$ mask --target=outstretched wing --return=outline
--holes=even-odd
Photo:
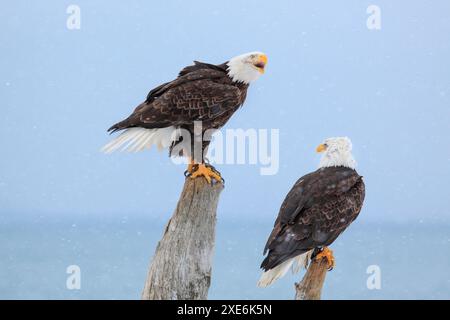
[[[169,126],[175,126],[192,124],[193,121],[206,121],[213,122],[226,112],[236,109],[242,102],[242,94],[238,87],[226,83],[227,74],[220,70],[209,68],[200,68],[189,72],[181,72],[182,75],[173,81],[162,85],[150,91],[145,102],[138,106],[132,114],[126,119],[112,126],[109,131],[115,131],[131,127],[156,128],[161,128]]]
[[[261,266],[266,269],[270,269],[291,257],[304,253],[319,245],[324,245],[332,242],[356,217],[362,204],[358,203],[358,195],[352,196],[353,189],[358,183],[362,183],[361,177],[354,170],[341,167],[320,169],[299,179],[292,188],[286,197],[283,203],[271,234],[264,249],[264,255],[269,249],[269,254]]]

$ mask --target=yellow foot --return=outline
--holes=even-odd
[[[329,247],[324,247],[321,252],[318,253],[315,258],[316,261],[319,261],[324,258],[327,260],[328,268],[329,272],[330,271],[334,268],[335,264],[335,259],[333,255],[333,251],[328,248]]]
[[[189,175],[193,173],[194,169],[193,171],[195,165],[192,161],[188,166],[185,174],[189,174]]]
[[[188,167],[187,172],[188,170],[189,174],[188,177],[193,178],[193,179],[202,176],[206,179],[208,183],[210,183],[214,180],[218,182],[223,182],[223,180],[219,172],[216,170],[211,165],[203,164],[205,163],[201,164],[197,164],[191,166],[193,167]]]
[[[195,170],[194,169],[196,166],[195,162],[192,160],[190,160],[190,162],[185,172],[184,173],[184,174],[186,177],[191,175]]]

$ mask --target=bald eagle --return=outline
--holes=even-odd
[[[269,237],[263,253],[269,252],[260,267],[265,271],[257,284],[263,288],[283,276],[292,266],[294,271],[298,271],[301,266],[306,266],[310,257],[317,259],[326,258],[330,270],[334,265],[334,258],[331,250],[327,248],[356,218],[361,210],[365,195],[365,187],[362,177],[355,170],[356,163],[351,153],[352,145],[347,136],[327,139],[317,147],[317,152],[323,152],[318,170],[301,177],[290,190],[282,204],[272,232]]]
[[[194,144],[196,140],[194,133],[195,123],[201,122],[201,138],[206,130],[221,128],[245,101],[249,84],[264,73],[267,57],[263,52],[252,52],[235,57],[224,63],[217,65],[195,61],[193,65],[188,66],[181,70],[175,80],[162,84],[149,92],[145,101],[139,105],[129,117],[109,127],[108,132],[124,131],[101,149],[107,154],[120,149],[134,152],[148,149],[155,145],[160,149],[169,149],[169,156],[182,156],[187,157],[191,160],[187,172],[190,177],[194,178],[200,176],[204,176],[209,183],[214,180],[222,181],[220,174],[210,165],[205,163],[204,158],[210,141],[203,140],[200,142],[201,152],[194,154]],[[186,137],[180,134],[181,128],[191,136]]]

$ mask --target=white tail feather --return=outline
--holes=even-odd
[[[139,141],[148,134],[152,134],[142,130],[133,135],[133,136],[134,137],[129,140],[129,144],[124,148],[125,151],[125,149],[130,152],[135,152],[139,151],[138,147],[139,145]]]
[[[120,149],[122,151],[136,152],[151,148],[152,145],[156,145],[160,150],[168,148],[177,137],[177,131],[174,126],[156,129],[134,128],[127,129],[103,147],[100,151],[107,153],[111,153]]]
[[[277,280],[285,275],[289,270],[292,266],[292,272],[294,273],[298,272],[302,268],[306,268],[312,251],[307,252],[287,260],[282,263],[274,268],[266,271],[262,274],[258,282],[258,287],[266,287],[270,285]]]
[[[309,251],[303,254],[294,257],[295,262],[293,266],[292,267],[292,272],[293,274],[298,273],[301,269],[305,269],[307,268],[311,257],[312,251],[312,250]]]
[[[294,258],[290,258],[292,259],[287,260],[274,268],[266,271],[262,274],[260,279],[258,282],[258,286],[261,287],[265,287],[271,284],[278,279],[284,276],[292,265],[294,261]]]

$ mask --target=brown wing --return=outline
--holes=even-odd
[[[150,103],[156,98],[160,96],[170,89],[192,81],[208,79],[213,80],[219,80],[226,75],[226,64],[218,65],[218,66],[210,64],[194,61],[194,65],[188,66],[182,69],[179,73],[178,78],[170,82],[165,83],[151,90],[147,96],[146,102]]]
[[[352,169],[341,167],[320,169],[299,179],[288,194],[282,205],[273,230],[267,242],[264,252],[270,251],[260,267],[266,270],[270,269],[291,258],[317,247],[331,244],[337,237],[357,216],[361,209],[364,196],[364,184],[360,176]]]
[[[113,132],[119,130],[132,127],[159,128],[170,126],[189,125],[196,121],[200,121],[213,122],[225,113],[238,108],[243,102],[243,94],[239,88],[231,84],[227,75],[223,70],[208,68],[200,68],[187,72],[183,70],[178,78],[171,82],[162,85],[150,91],[145,102],[138,106],[132,114],[126,119],[114,125],[108,130]]]

